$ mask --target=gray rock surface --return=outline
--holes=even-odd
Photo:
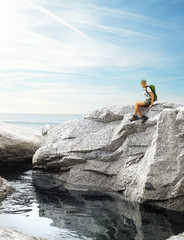
[[[14,190],[13,186],[12,188],[11,185],[6,181],[8,180],[4,180],[6,179],[0,177],[0,200],[2,200],[5,196],[6,198],[7,194],[12,193]]]
[[[16,165],[19,163],[26,162],[31,160],[36,150],[40,147],[41,143],[41,133],[35,132],[31,130],[21,127],[10,124],[0,122],[0,166],[9,166]]]
[[[65,182],[64,187],[68,189],[77,188],[118,191],[130,200],[141,202],[145,202],[170,209],[180,211],[184,211],[184,174],[184,106],[166,103],[164,104],[155,104],[151,110],[146,107],[142,108],[142,112],[150,118],[143,125],[140,121],[130,122],[129,120],[134,110],[134,106],[115,106],[99,109],[88,113],[83,116],[83,119],[67,122],[52,128],[47,127],[44,131],[44,139],[42,147],[35,154],[33,159],[34,173],[49,173],[61,180]]]
[[[0,239],[3,240],[44,240],[43,238],[35,237],[31,237],[19,232],[15,230],[10,229],[2,227],[0,227]]]
[[[174,236],[173,236],[167,239],[170,240],[184,240],[184,233],[181,233],[181,234]]]

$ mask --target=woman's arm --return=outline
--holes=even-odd
[[[151,106],[150,104],[149,108],[152,108],[154,100],[154,96],[153,92],[150,92],[151,98]]]

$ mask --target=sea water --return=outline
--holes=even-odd
[[[161,209],[156,209],[149,206],[142,206],[136,203],[129,202],[124,200],[120,197],[105,193],[73,192],[56,192],[58,191],[46,192],[38,189],[34,183],[34,178],[32,174],[31,166],[27,166],[27,169],[0,169],[0,176],[5,177],[16,190],[13,194],[9,195],[0,205],[0,226],[8,227],[32,236],[43,237],[49,240],[135,240],[164,240],[173,235],[184,231],[184,214]],[[70,115],[56,114],[0,114],[0,121],[11,123],[39,130],[45,125],[54,125],[62,123],[66,121],[81,118],[83,115],[69,114]]]
[[[45,126],[43,125],[55,125],[60,124],[67,121],[78,119],[82,118],[82,114],[34,114],[14,113],[0,113],[0,122],[4,122],[22,126],[33,129],[40,130]]]

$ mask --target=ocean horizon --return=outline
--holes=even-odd
[[[83,114],[62,114],[36,113],[0,113],[0,122],[3,122],[21,126],[28,128],[30,128],[36,130],[40,130],[46,125],[50,125],[54,126],[65,122],[68,121],[77,119],[81,119]]]

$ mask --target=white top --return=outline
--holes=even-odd
[[[153,92],[152,91],[150,87],[147,87],[147,89],[145,88],[143,89],[143,93],[146,97],[146,99],[151,99],[151,95],[147,93]],[[147,91],[146,92],[146,90],[147,90]]]

